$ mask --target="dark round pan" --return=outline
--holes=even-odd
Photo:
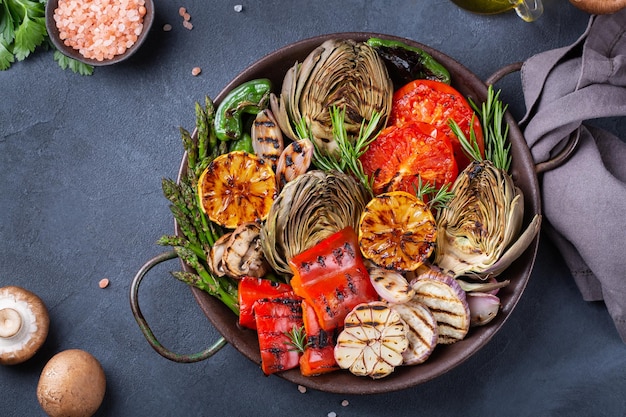
[[[503,274],[502,278],[510,280],[511,284],[500,291],[502,309],[496,318],[486,326],[472,328],[465,339],[454,344],[438,346],[428,360],[420,365],[399,367],[389,376],[379,380],[354,376],[346,370],[314,377],[303,377],[298,369],[283,372],[276,375],[296,384],[321,391],[345,394],[369,394],[389,392],[403,389],[423,383],[444,374],[462,363],[475,353],[494,337],[509,317],[524,291],[532,271],[539,242],[538,234],[529,247]],[[425,45],[406,39],[380,34],[359,32],[329,34],[300,41],[281,48],[257,61],[238,75],[219,93],[214,101],[217,105],[232,88],[248,80],[264,77],[271,79],[276,89],[280,87],[285,73],[297,61],[302,62],[309,53],[326,40],[333,38],[345,38],[364,41],[371,37],[395,39],[423,49],[445,66],[451,74],[452,85],[464,95],[479,103],[485,100],[487,93],[487,85],[466,68],[448,56]],[[524,227],[528,225],[533,216],[540,213],[540,196],[537,177],[537,171],[521,131],[511,115],[507,113],[506,120],[510,127],[509,135],[512,159],[511,173],[516,185],[523,191],[525,208]],[[200,290],[192,288],[192,292],[200,307],[210,321],[226,340],[247,358],[257,364],[261,362],[256,332],[238,327],[236,316],[218,300]],[[132,287],[131,304],[136,305],[136,287]],[[186,159],[184,156],[180,168],[180,173],[186,171]],[[171,360],[178,360],[175,354],[165,355]],[[221,346],[215,346],[207,357],[214,353]]]

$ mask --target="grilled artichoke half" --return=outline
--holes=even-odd
[[[509,266],[529,245],[539,231],[541,219],[540,214],[535,216],[526,230],[520,235],[524,213],[523,194],[506,172],[497,168],[488,160],[472,162],[458,177],[451,190],[455,195],[441,212],[438,219],[438,232],[434,263],[453,276],[470,276],[482,279],[497,276]]]
[[[294,127],[304,121],[316,146],[327,155],[337,155],[337,145],[334,139],[330,111],[333,107],[345,108],[345,126],[349,136],[357,136],[364,120],[368,124],[374,114],[381,114],[378,129],[385,126],[391,107],[393,92],[393,85],[384,63],[374,49],[365,43],[348,40],[331,40],[323,43],[309,54],[302,63],[296,62],[294,66],[287,71],[283,81],[280,96],[270,95],[271,108],[282,131],[293,140],[300,139]]]
[[[332,234],[348,226],[352,226],[356,230],[361,213],[369,200],[369,196],[363,186],[349,175],[336,171],[326,172],[315,170],[301,175],[286,184],[274,202],[266,221],[262,227],[260,236],[262,248],[267,260],[276,272],[287,275],[292,273],[287,261],[299,253],[313,246]]]

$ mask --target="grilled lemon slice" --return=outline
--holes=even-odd
[[[411,271],[417,269],[430,255],[434,249],[436,238],[436,222],[428,206],[420,199],[413,195],[403,191],[394,191],[376,196],[366,206],[361,216],[359,224],[359,244],[363,256],[383,268],[400,271]]]
[[[270,164],[264,162],[256,156],[243,151],[234,151],[216,157],[203,172],[198,181],[198,194],[202,209],[212,221],[226,228],[235,228],[239,225],[248,222],[261,221],[265,219],[276,196],[276,182],[274,173]]]

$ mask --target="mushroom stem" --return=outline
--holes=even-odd
[[[12,308],[4,308],[0,310],[0,338],[10,338],[16,335],[20,330],[22,326],[22,317],[18,311]]]

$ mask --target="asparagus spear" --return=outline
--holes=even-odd
[[[223,284],[219,279],[210,274],[200,262],[198,258],[194,252],[184,247],[178,246],[174,248],[179,257],[183,261],[196,271],[203,284],[203,289],[219,299],[231,309],[235,314],[239,315],[238,297],[232,286]]]

